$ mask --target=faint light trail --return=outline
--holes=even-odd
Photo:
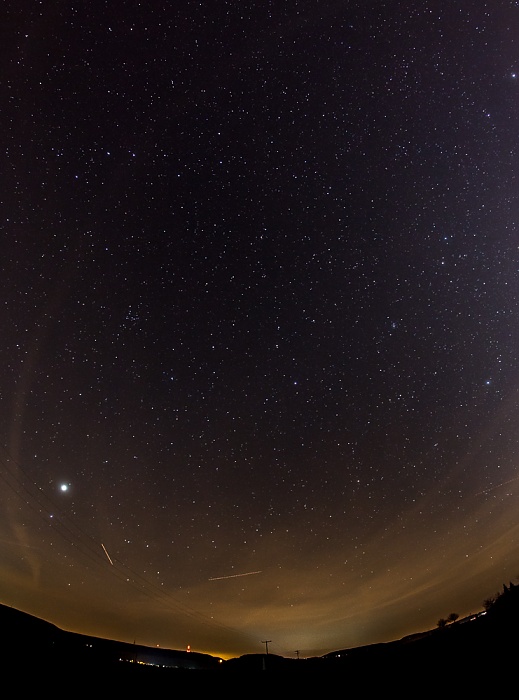
[[[248,576],[254,575],[262,573],[262,571],[251,571],[253,572],[248,572],[244,573],[210,578],[207,580],[211,581],[222,580]]]
[[[111,565],[114,566],[113,562],[110,557],[104,545],[104,544],[101,543],[101,545]]]
[[[519,476],[511,479],[498,484],[494,486],[488,488],[484,490],[480,491],[475,494],[477,496],[488,493],[489,492],[506,485],[519,479]]]
[[[10,545],[19,546],[32,549],[40,549],[40,548],[33,545],[26,544],[13,539],[12,540],[4,539],[0,539],[0,542],[5,543]]]

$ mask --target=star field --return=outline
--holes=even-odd
[[[55,6],[7,4],[1,25],[3,127],[0,137],[4,163],[0,201],[2,291],[0,499],[0,601],[84,634],[231,656],[262,651],[261,640],[270,638],[273,653],[310,655],[392,639],[431,627],[453,610],[462,615],[482,608],[482,601],[519,574],[518,505],[519,192],[518,188],[519,2],[413,2],[226,1],[118,4],[96,1]]]

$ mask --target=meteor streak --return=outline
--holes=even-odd
[[[247,576],[254,575],[262,573],[262,571],[251,571],[253,572],[249,572],[238,574],[217,577],[210,578],[207,580],[212,581],[230,579],[234,578]]]
[[[104,545],[104,544],[101,543],[101,545],[109,561],[112,566],[114,565],[112,560],[111,559]]]

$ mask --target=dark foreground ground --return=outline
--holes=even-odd
[[[515,698],[519,691],[519,600],[471,619],[390,643],[340,651],[311,659],[288,659],[270,654],[247,655],[224,662],[206,655],[164,650],[159,651],[64,632],[46,622],[0,604],[0,678],[5,698],[36,697],[52,693],[53,697],[147,697],[160,695],[167,698],[194,693],[196,697],[224,694],[233,697],[254,697],[268,693],[272,697],[304,698],[341,696],[371,698],[390,696],[426,698],[435,696],[469,698]],[[166,654],[162,658],[154,657],[156,653]]]

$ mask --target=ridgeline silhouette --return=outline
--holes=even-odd
[[[518,648],[519,586],[511,582],[498,593],[483,602],[484,610],[461,619],[454,613],[439,622],[437,628],[408,636],[396,641],[340,650],[317,657],[302,659],[286,658],[272,654],[248,654],[226,661],[206,654],[150,647],[108,640],[64,631],[48,622],[11,607],[0,604],[1,645],[0,650],[0,666],[3,679],[15,680],[24,689],[33,682],[36,688],[58,686],[63,673],[83,687],[89,683],[94,691],[97,683],[111,683],[120,690],[148,691],[175,684],[181,679],[190,683],[202,677],[213,687],[215,682],[231,683],[234,677],[241,683],[261,681],[300,683],[304,689],[311,680],[340,679],[362,683],[363,687],[399,682],[411,673],[423,678],[433,677],[439,673],[466,682],[475,679],[482,669],[498,671],[497,680],[507,668],[514,668]]]

